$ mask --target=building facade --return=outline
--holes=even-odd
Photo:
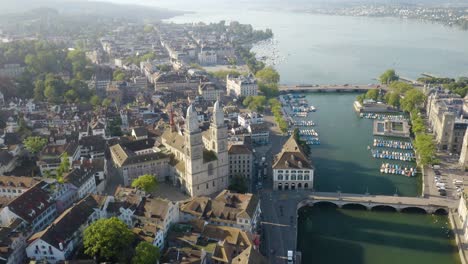
[[[292,135],[284,145],[281,152],[275,157],[273,168],[273,186],[275,190],[284,190],[307,189],[313,189],[314,173],[314,168],[311,162],[296,141]]]
[[[257,82],[253,75],[252,74],[248,76],[231,77],[233,76],[227,75],[226,80],[226,85],[227,95],[237,97],[258,96],[258,87]]]

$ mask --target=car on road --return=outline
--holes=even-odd
[[[434,173],[439,176],[441,175],[440,171],[438,170],[434,170]]]
[[[293,264],[294,262],[294,258],[293,254],[294,254],[292,250],[288,250],[287,255],[287,263],[289,264]]]
[[[439,194],[442,196],[447,196],[447,194],[446,190],[441,190],[443,189],[439,190]]]

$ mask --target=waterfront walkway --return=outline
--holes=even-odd
[[[278,90],[283,93],[302,92],[365,92],[372,89],[380,89],[387,90],[387,85],[348,85],[343,85],[281,85]]]

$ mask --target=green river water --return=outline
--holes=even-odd
[[[385,211],[372,211],[335,208],[329,205],[318,205],[302,209],[299,213],[298,234],[298,249],[303,255],[303,263],[412,263],[436,264],[443,263],[460,263],[454,239],[449,227],[447,217],[413,213],[400,213]],[[307,100],[318,109],[308,117],[318,124],[314,129],[318,132],[322,145],[312,147],[312,155],[316,170],[316,176],[314,186],[317,191],[335,191],[339,189],[343,192],[380,194],[393,195],[396,191],[399,195],[410,196],[420,195],[420,177],[410,177],[381,174],[379,168],[382,160],[373,159],[367,147],[372,141],[372,120],[362,119],[354,112],[352,106],[356,94],[322,93],[307,94]]]

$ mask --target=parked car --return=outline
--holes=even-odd
[[[441,175],[440,171],[438,170],[434,170],[434,173],[439,176]]]
[[[447,196],[447,194],[446,190],[439,190],[440,195],[443,196]]]

